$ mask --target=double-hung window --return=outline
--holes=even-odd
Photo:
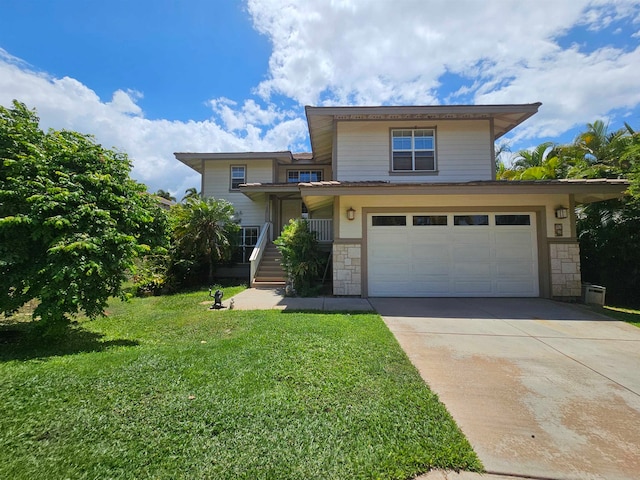
[[[237,190],[240,184],[246,183],[246,166],[231,166],[231,190]]]
[[[391,160],[393,172],[419,172],[430,171],[432,172],[436,170],[435,142],[435,129],[393,129],[391,132],[391,144],[392,156]]]
[[[289,170],[287,173],[287,183],[313,182],[317,182],[322,181],[322,170]]]

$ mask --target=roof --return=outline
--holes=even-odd
[[[183,163],[202,174],[202,160],[234,160],[239,161],[267,159],[289,164],[296,163],[304,164],[309,163],[313,160],[313,154],[309,152],[292,153],[291,151],[275,151],[271,152],[232,152],[228,153],[220,152],[175,152],[174,156]]]
[[[558,179],[556,180],[535,180],[529,181],[495,180],[464,182],[394,183],[382,181],[370,181],[350,182],[330,181],[277,184],[271,183],[254,183],[241,185],[240,190],[251,198],[266,193],[291,193],[299,191],[304,199],[345,195],[440,195],[535,194],[573,194],[576,202],[581,204],[621,197],[630,185],[627,179]]]
[[[477,105],[400,106],[373,106],[305,107],[312,149],[316,160],[330,160],[333,148],[334,123],[338,121],[423,120],[493,120],[493,142],[536,113],[541,105],[541,102],[529,104]]]

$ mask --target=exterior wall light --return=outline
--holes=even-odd
[[[562,206],[555,209],[555,217],[559,219],[564,219],[568,217],[568,210],[566,207],[562,207]]]
[[[355,214],[356,212],[354,208],[352,207],[350,207],[346,212],[348,221],[351,221],[355,219]]]

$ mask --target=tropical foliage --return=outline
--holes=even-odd
[[[497,178],[509,180],[534,180],[572,178],[627,178],[631,184],[627,197],[621,200],[614,200],[579,206],[577,213],[577,232],[580,243],[583,281],[607,286],[607,298],[620,304],[640,305],[640,134],[627,124],[619,131],[609,132],[607,124],[599,120],[586,125],[586,129],[576,137],[573,143],[566,145],[558,145],[546,142],[531,150],[520,151],[512,157],[511,167],[507,167],[502,163],[497,163]]]
[[[205,200],[196,195],[188,198],[185,202],[174,206],[171,210],[171,223],[172,229],[170,254],[167,274],[170,278],[170,283],[175,287],[179,287],[213,282],[216,266],[222,264],[230,262],[236,245],[236,241],[240,227],[235,216],[235,212],[232,204],[225,200],[209,198]]]
[[[313,293],[319,285],[319,275],[324,264],[324,259],[315,233],[309,230],[308,222],[303,219],[291,219],[274,243],[282,255],[282,265],[285,270],[296,293],[305,296]]]
[[[163,245],[165,239],[166,217],[153,198],[146,193],[146,187],[130,179],[131,163],[125,154],[103,148],[90,136],[70,131],[50,131],[46,133],[39,128],[39,118],[23,104],[14,101],[13,108],[0,108],[0,311],[8,315],[35,298],[37,304],[33,316],[39,319],[44,333],[59,333],[69,321],[69,316],[82,312],[91,318],[101,315],[109,297],[122,294],[121,285],[135,258]]]

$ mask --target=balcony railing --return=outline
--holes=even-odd
[[[317,233],[317,238],[319,242],[333,242],[333,219],[307,219],[309,230]]]

